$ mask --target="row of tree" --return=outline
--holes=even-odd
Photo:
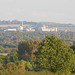
[[[0,32],[0,43],[4,43],[7,44],[11,43],[13,45],[17,46],[20,41],[21,43],[21,40],[40,40],[38,39],[43,40],[43,38],[47,35],[56,36],[65,41],[66,39],[67,43],[68,41],[70,45],[73,45],[73,41],[75,40],[74,36],[75,38],[75,33],[73,32],[43,32],[38,31],[34,32],[22,32],[24,33],[20,32]]]

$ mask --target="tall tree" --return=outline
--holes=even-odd
[[[75,67],[75,63],[73,62],[75,62],[74,58],[75,54],[74,56],[74,51],[69,47],[65,44],[64,45],[63,41],[58,38],[54,36],[46,36],[45,40],[44,38],[40,46],[39,47],[38,51],[35,52],[36,60],[36,62],[37,68],[42,69],[46,69],[54,72],[62,70],[71,70]]]

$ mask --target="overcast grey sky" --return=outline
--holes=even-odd
[[[32,21],[37,22],[44,21],[51,22],[66,23],[71,23],[75,24],[75,0],[0,0],[0,20],[19,20]]]

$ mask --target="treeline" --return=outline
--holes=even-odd
[[[16,52],[8,54],[7,56],[0,56],[0,75],[14,75],[12,74],[17,75],[72,75],[75,71],[75,45],[70,47],[70,46],[63,41],[58,38],[54,36],[47,36],[42,40],[32,40],[22,41],[20,44],[19,42],[18,49]]]
[[[42,40],[46,35],[55,36],[56,36],[65,41],[65,40],[69,40],[74,41],[75,40],[74,36],[75,38],[75,32],[42,32],[38,31],[32,32],[2,32],[1,30],[0,35],[0,42],[9,43],[11,43],[16,44],[17,40],[19,43],[19,41],[24,40],[40,40],[38,39]]]
[[[2,51],[0,52],[9,52],[7,53],[11,52],[15,52],[17,50],[18,44],[24,40],[41,40],[47,35],[56,36],[63,40],[64,41],[68,43],[66,44],[69,44],[71,46],[75,44],[75,40],[74,36],[75,38],[75,33],[73,32],[43,32],[38,31],[34,32],[0,32],[0,46],[3,46],[1,47],[6,48]]]
[[[8,25],[13,24],[11,25],[16,24],[21,24],[21,21],[15,20],[10,21],[9,19],[8,21],[2,20],[4,21],[0,21],[0,25]],[[31,22],[23,21],[23,24],[27,24],[32,25],[41,24],[36,22]]]

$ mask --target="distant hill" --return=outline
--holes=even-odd
[[[23,21],[23,24],[36,25],[41,24],[39,25],[44,24],[58,24],[62,25],[62,23],[50,22],[31,22]],[[14,20],[10,21],[10,20],[7,21],[5,20],[1,21],[0,20],[0,25],[7,25],[16,24],[20,24],[21,22],[22,21]],[[68,25],[74,25],[72,24],[65,24]],[[63,25],[64,25],[64,24],[63,23]]]
[[[39,23],[50,24],[59,24],[61,23],[51,22],[41,22]]]
[[[20,24],[21,22],[22,21],[14,20],[10,21],[9,19],[8,21],[2,20],[4,21],[0,21],[0,25],[7,25],[16,24]],[[23,21],[23,24],[36,25],[38,23],[36,22],[31,22]]]

